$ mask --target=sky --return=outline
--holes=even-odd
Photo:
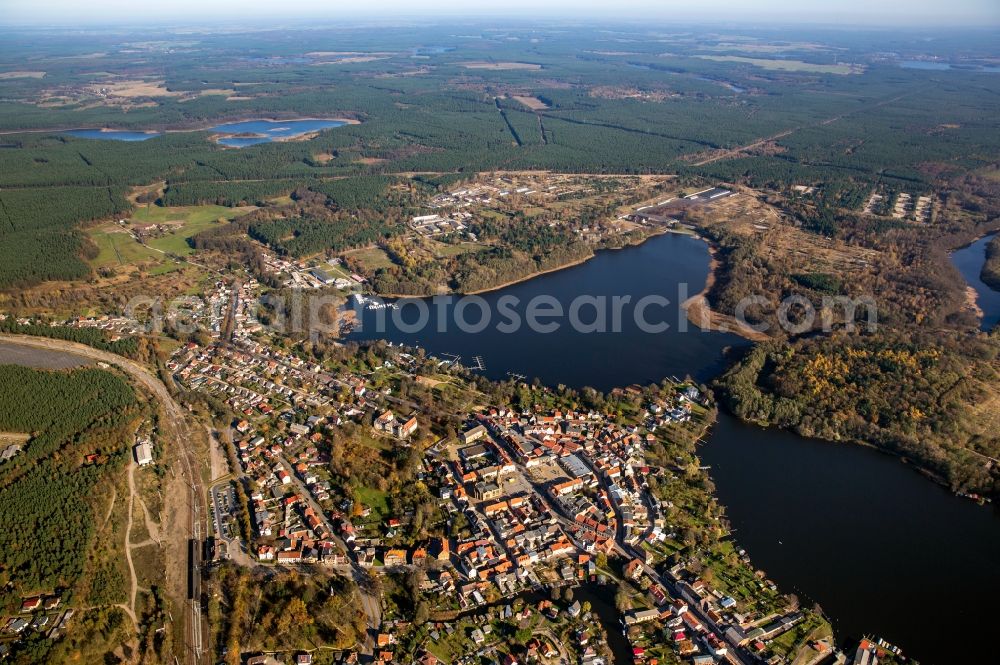
[[[758,24],[810,23],[885,26],[1000,26],[1000,0],[797,0],[396,0],[372,0],[368,2],[347,2],[333,0],[132,0],[0,0],[0,24],[138,23],[150,20],[178,22],[216,21],[220,19],[253,20],[278,17],[286,20],[356,18],[433,18],[442,16],[503,17],[522,20],[561,18],[583,19],[588,17],[629,21],[746,21]]]

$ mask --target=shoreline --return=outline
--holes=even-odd
[[[204,131],[209,131],[221,125],[246,123],[251,122],[261,122],[282,123],[287,122],[310,121],[339,122],[344,124],[342,126],[362,124],[360,120],[343,117],[303,117],[287,118],[265,117],[256,117],[252,118],[244,118],[233,120],[221,120],[215,121],[211,124],[185,128],[168,128],[161,130],[164,134],[173,133],[182,133]],[[337,127],[330,127],[329,129],[334,129]],[[232,134],[224,134],[228,137]],[[323,131],[321,130],[311,130],[314,131]]]
[[[457,292],[453,295],[479,295],[499,290],[535,279],[535,278],[585,264],[598,254],[592,251],[590,255],[562,265],[547,269],[533,272],[521,277],[496,285],[472,291],[465,291]]]
[[[949,264],[958,271],[965,286],[964,292],[965,298],[963,309],[974,315],[981,328],[985,313],[979,302],[981,295],[976,287],[963,275],[954,262],[955,253],[968,249],[977,243],[985,239],[994,239],[1000,236],[1000,229],[986,232],[970,241],[947,251],[947,256]],[[988,262],[988,255],[983,259],[983,265],[980,269],[979,275],[979,281],[989,289],[1000,293],[1000,288],[995,287],[987,282],[982,278],[982,270]],[[990,243],[983,249],[988,252]]]
[[[584,264],[597,256],[599,252],[612,251],[619,251],[643,245],[650,239],[670,233],[678,233],[668,228],[654,229],[654,230],[643,237],[637,242],[626,244],[619,247],[608,247],[593,249],[589,256],[556,267],[534,272],[524,277],[509,281],[502,284],[474,291],[457,293],[459,295],[480,295],[512,286],[545,275]]]
[[[537,277],[556,272],[584,264],[596,256],[596,252],[591,255],[569,263],[541,271],[536,271],[525,276],[497,285],[474,291],[445,291],[440,293],[426,294],[411,294],[377,293],[373,297],[392,299],[416,299],[433,298],[439,296],[465,296],[485,294],[529,281]]]
[[[431,298],[441,295],[465,296],[486,294],[520,284],[545,275],[582,265],[596,257],[600,251],[618,251],[642,245],[650,239],[670,233],[692,237],[705,243],[709,253],[709,269],[703,289],[697,294],[689,298],[681,304],[689,322],[703,330],[712,332],[731,333],[751,342],[770,342],[773,338],[765,333],[756,331],[740,325],[734,317],[714,311],[708,303],[707,294],[714,285],[720,263],[717,257],[717,250],[713,244],[695,231],[662,228],[655,230],[636,242],[617,247],[600,248],[583,258],[555,267],[533,272],[524,276],[496,285],[472,291],[447,291],[440,293],[416,295],[412,294],[379,293],[374,295],[381,298],[401,299],[406,298]]]
[[[708,274],[702,291],[696,294],[681,304],[690,322],[704,330],[735,334],[751,342],[762,342],[769,341],[773,338],[763,332],[759,332],[739,324],[733,316],[723,314],[712,309],[706,297],[716,282],[717,272],[721,264],[717,256],[718,250],[711,242],[698,234],[697,237],[707,244],[710,257]]]
[[[917,458],[892,449],[865,440],[852,437],[845,437],[836,439],[823,437],[813,434],[808,435],[800,433],[793,428],[779,425],[765,421],[740,418],[719,403],[720,409],[724,409],[727,415],[742,424],[764,430],[775,430],[788,433],[805,440],[828,445],[837,445],[858,446],[889,457],[908,467],[930,481],[951,496],[955,498],[965,498],[977,503],[977,501],[952,490],[948,483],[946,478],[926,466]],[[981,505],[992,505],[993,497],[988,494],[982,494],[984,501]],[[703,443],[708,443],[710,439],[706,439]]]
[[[549,274],[584,264],[597,256],[598,252],[605,251],[616,251],[642,245],[648,240],[672,231],[668,229],[648,234],[639,242],[625,245],[615,248],[600,248],[593,250],[590,255],[561,265],[543,270],[535,271],[524,276],[496,285],[472,291],[447,291],[443,293],[428,294],[424,295],[381,293],[375,295],[382,298],[430,298],[440,295],[465,296],[472,295],[481,295],[513,286]]]

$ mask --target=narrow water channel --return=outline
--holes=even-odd
[[[1000,291],[994,289],[982,281],[981,273],[985,260],[986,248],[994,236],[990,235],[979,239],[971,244],[952,253],[951,258],[953,263],[967,282],[975,291],[977,295],[977,304],[983,312],[981,327],[984,331],[989,331],[1000,323]]]

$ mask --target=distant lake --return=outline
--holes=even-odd
[[[446,46],[426,46],[422,47],[418,47],[413,50],[414,55],[436,55],[454,52],[457,48]]]
[[[275,65],[302,64],[308,64],[312,62],[310,58],[303,56],[244,56],[237,59],[248,62]]]
[[[914,60],[905,60],[900,62],[900,68],[935,71],[949,71],[947,70],[997,73],[1000,73],[1000,67],[971,64],[954,65],[950,63],[936,61]]]
[[[716,79],[704,76],[695,76],[694,78],[701,81],[716,84],[724,87],[738,94],[746,92],[745,88],[738,86],[727,81]]]
[[[64,133],[79,138],[103,140],[110,140],[134,142],[137,141],[143,141],[162,135],[155,132],[127,131],[128,130],[112,130],[95,128],[93,129],[77,129],[65,131]]]
[[[281,121],[269,120],[254,120],[224,124],[213,127],[208,131],[231,135],[240,134],[251,134],[255,136],[226,136],[218,139],[218,143],[225,146],[240,148],[272,141],[300,136],[311,132],[343,126],[348,123],[336,120],[302,119]]]
[[[219,138],[217,142],[223,146],[239,148],[300,136],[312,132],[343,126],[346,122],[338,120],[308,119],[297,119],[280,121],[262,119],[223,124],[211,128],[207,131],[229,135]],[[129,141],[143,141],[163,135],[157,132],[148,132],[94,128],[68,130],[61,133],[80,138],[102,140]],[[238,134],[245,134],[253,136],[233,136]]]

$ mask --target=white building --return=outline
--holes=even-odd
[[[151,442],[145,441],[135,446],[134,449],[135,460],[139,466],[146,466],[152,463],[153,459],[153,452]]]

